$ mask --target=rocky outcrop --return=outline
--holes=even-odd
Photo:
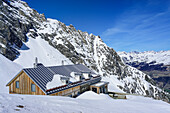
[[[12,0],[4,0],[0,1],[0,53],[7,57],[8,59],[13,60],[19,55],[19,52],[17,50],[21,48],[23,44],[23,42],[27,42],[27,38],[26,34],[28,33],[29,29],[33,29],[38,27],[39,23],[39,22],[46,21],[44,15],[41,15],[34,10],[30,9],[28,5],[25,2]],[[26,9],[27,11],[27,9],[31,11],[30,14],[26,14],[25,11],[25,9],[22,7],[26,7]],[[22,4],[22,6],[18,7],[17,5],[13,5],[17,2]],[[34,20],[34,18],[37,18],[37,21]]]

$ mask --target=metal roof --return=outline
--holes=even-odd
[[[44,66],[42,65],[38,65],[37,68],[31,68],[23,69],[24,72],[34,81],[37,86],[39,86],[40,89],[45,93],[46,88],[46,84],[53,79],[53,75],[55,75]]]
[[[51,94],[64,90],[74,87],[80,85],[85,84],[89,84],[89,85],[97,83],[101,80],[101,77],[99,76],[95,77],[92,78],[92,79],[81,81],[76,82],[72,84],[65,85],[64,87],[60,86],[52,89],[47,90],[46,94],[47,92],[47,95]]]
[[[51,70],[56,74],[58,74],[71,77],[70,74],[71,72],[75,72],[79,73],[84,72],[91,72],[92,74],[96,74],[95,73],[82,64],[76,64],[74,65],[68,65],[56,66],[48,67],[49,70]]]
[[[79,72],[77,73],[84,72],[92,72],[90,73],[95,74],[94,72],[89,69],[85,66],[81,64],[69,65],[56,66],[46,67],[42,64],[38,64],[37,67],[38,68],[27,68],[22,70],[35,82],[35,83],[45,94],[46,92],[46,84],[50,81],[52,81],[54,75],[56,74],[63,75],[69,77],[70,77],[70,73],[73,72]]]

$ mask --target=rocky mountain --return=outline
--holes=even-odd
[[[31,49],[37,49],[35,48],[29,48],[28,46],[31,42],[34,46],[29,47],[36,47],[40,38],[46,41],[51,46],[57,50],[63,55],[71,62],[76,64],[80,63],[85,65],[103,76],[103,80],[109,81],[110,83],[109,90],[114,91],[118,89],[125,92],[130,93],[143,95],[155,98],[156,99],[161,99],[165,101],[170,102],[169,95],[156,86],[156,85],[152,78],[146,74],[132,67],[125,64],[121,59],[114,49],[111,48],[106,45],[99,36],[96,36],[80,30],[76,30],[72,24],[68,26],[61,22],[57,20],[51,19],[46,19],[44,15],[39,13],[35,10],[30,8],[27,3],[19,0],[0,0],[0,53],[9,59],[15,61],[13,62],[20,63],[23,67],[25,66],[24,61],[31,62],[33,61],[27,61],[30,59],[25,59],[22,56],[23,53],[30,57],[32,57],[28,51]],[[45,62],[46,59],[48,59],[47,55],[41,60]],[[21,59],[22,59],[22,62],[16,62]],[[36,50],[39,51],[44,51],[42,50]]]
[[[127,53],[125,52],[118,52],[118,53],[121,57],[124,62],[129,65],[138,69],[151,76],[157,83],[159,87],[163,88],[167,91],[170,92],[170,50],[166,51],[161,51],[157,52],[153,51],[137,52],[136,51]]]

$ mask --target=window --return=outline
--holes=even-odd
[[[80,80],[82,80],[82,76],[80,76]]]
[[[92,88],[92,91],[96,93],[97,93],[97,88]]]
[[[16,81],[16,88],[19,88],[19,81]]]
[[[66,80],[66,84],[70,83],[68,82],[70,81]]]
[[[36,89],[35,84],[31,84],[31,90],[32,92],[36,92]]]
[[[72,93],[71,95],[67,95],[70,97],[72,97]]]

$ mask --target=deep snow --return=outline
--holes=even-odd
[[[19,111],[22,113],[169,113],[170,109],[169,104],[159,100],[154,100],[150,98],[139,96],[127,96],[127,100],[121,100],[113,99],[107,95],[101,94],[100,95],[95,93],[91,91],[90,91],[81,95],[80,97],[76,98],[65,97],[57,96],[40,96],[22,95],[14,94],[12,95],[0,94],[0,113],[13,113],[17,112],[18,113]],[[22,108],[16,107],[20,105],[20,106],[25,106]]]

